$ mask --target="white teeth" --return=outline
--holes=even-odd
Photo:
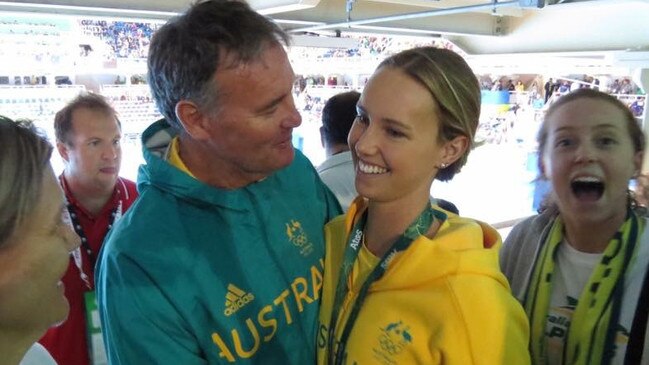
[[[361,172],[369,174],[379,174],[387,172],[387,169],[378,166],[372,165],[367,164],[361,161],[359,161],[358,167]]]
[[[602,180],[596,177],[588,176],[584,176],[582,177],[578,177],[572,180],[574,182],[597,183],[598,183],[602,181]]]

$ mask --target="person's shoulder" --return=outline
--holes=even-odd
[[[311,162],[303,153],[303,152],[298,149],[294,149],[295,151],[295,155],[294,160],[291,165],[300,168],[304,168],[315,171],[315,168]]]
[[[19,364],[20,365],[57,365],[56,361],[52,357],[48,351],[41,345],[39,343],[35,343],[27,352]]]
[[[299,185],[303,184],[307,181],[313,181],[318,174],[316,169],[307,157],[298,149],[294,149],[295,153],[293,161],[287,166],[277,171],[269,177],[272,179],[277,179],[283,184],[288,184]]]
[[[342,234],[346,234],[358,217],[364,212],[367,207],[367,200],[361,196],[357,196],[351,203],[346,213],[341,214],[331,219],[325,226],[325,230],[330,233]]]
[[[446,212],[447,216],[432,240],[437,241],[437,246],[446,250],[454,255],[465,257],[466,262],[471,262],[470,257],[476,257],[478,261],[485,261],[479,257],[497,255],[502,245],[501,237],[497,230],[487,223],[471,218],[459,216],[451,212]]]
[[[333,252],[340,255],[346,245],[348,232],[347,217],[348,214],[341,214],[333,218],[325,225],[324,229],[325,243],[327,247],[326,249],[328,253]]]
[[[341,214],[335,217],[325,225],[325,230],[332,232],[336,232],[345,228],[346,216],[345,214]]]
[[[528,229],[532,226],[535,226],[541,224],[545,221],[543,217],[539,214],[535,214],[524,218],[515,224],[514,224],[513,228],[515,228],[526,231]]]
[[[136,188],[136,184],[135,182],[131,180],[120,176],[119,179],[126,187],[130,189],[131,188],[135,189]]]
[[[116,225],[109,232],[105,238],[100,261],[105,268],[105,262],[117,262],[125,260],[138,264],[148,263],[141,268],[147,272],[161,274],[165,267],[187,267],[190,271],[196,254],[192,247],[201,245],[201,242],[195,242],[187,233],[188,228],[193,231],[206,229],[195,224],[189,219],[179,219],[178,214],[173,212],[174,207],[167,204],[158,204],[160,200],[143,202],[138,198]]]
[[[141,195],[128,207],[120,221],[111,230],[105,240],[106,245],[110,246],[112,251],[132,250],[136,247],[142,247],[151,241],[159,242],[166,239],[166,236],[169,231],[179,230],[181,225],[173,216],[176,212],[177,207],[166,200],[166,196],[153,189],[149,189],[145,194]]]
[[[121,177],[120,177],[117,182],[118,185],[118,189],[123,189],[127,200],[131,202],[138,196],[137,185],[136,183],[128,179]]]
[[[442,224],[442,232],[447,233],[443,231],[453,232],[462,231],[476,233],[474,234],[482,236],[483,226],[487,224],[472,218],[464,217],[456,214],[452,212],[441,209],[446,215],[445,221]]]
[[[316,170],[318,174],[322,175],[323,174],[327,174],[331,169],[335,167],[334,161],[332,160],[333,156],[332,156],[323,161],[320,165],[316,166]]]
[[[543,243],[543,238],[554,220],[557,213],[546,211],[545,212],[529,217],[516,224],[511,230],[504,241],[500,256],[500,261],[501,267],[506,276],[510,279],[512,287],[512,291],[519,297],[522,285],[527,285],[526,282],[521,281],[521,276],[517,274],[519,270],[524,270],[536,260],[536,254]]]
[[[547,225],[551,223],[556,216],[556,212],[546,211],[541,213],[528,217],[515,224],[507,238],[506,242],[521,238],[524,236],[532,234],[532,235],[537,236],[545,229]]]
[[[352,157],[350,151],[346,151],[330,156],[323,161],[317,168],[318,173],[324,172],[328,170],[344,168],[349,168],[350,165],[353,166],[353,162]]]

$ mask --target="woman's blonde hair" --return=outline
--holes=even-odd
[[[450,50],[431,47],[421,47],[403,51],[385,59],[377,68],[388,67],[399,69],[424,86],[438,105],[440,113],[439,117],[440,123],[439,137],[441,141],[449,141],[458,136],[466,136],[469,142],[469,146],[462,156],[452,164],[440,170],[436,177],[440,181],[450,180],[465,164],[472,147],[480,116],[481,96],[479,82],[472,70],[461,56]],[[393,86],[398,89],[398,84]]]
[[[46,171],[53,148],[44,136],[40,135],[30,123],[19,123],[0,115],[0,174],[1,178],[0,183],[0,247],[4,244],[23,223],[25,219],[34,209],[41,197],[42,182]]]

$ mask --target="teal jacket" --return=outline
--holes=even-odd
[[[309,364],[315,361],[315,338],[322,277],[324,248],[323,225],[341,212],[337,200],[321,181],[311,163],[298,150],[292,164],[263,180],[235,190],[223,190],[206,185],[167,163],[163,158],[174,131],[165,121],[157,121],[143,133],[145,164],[140,167],[138,179],[139,198],[114,228],[107,238],[96,269],[98,301],[108,359],[111,365],[158,364],[180,365],[207,364]]]

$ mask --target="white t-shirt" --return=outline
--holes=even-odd
[[[564,347],[569,328],[578,300],[594,269],[600,261],[603,254],[596,254],[580,252],[568,244],[565,240],[559,244],[549,311],[546,326],[546,346],[548,357],[548,363],[561,365]],[[634,316],[646,269],[649,262],[649,226],[648,225],[640,240],[640,247],[636,259],[631,262],[626,279],[619,322],[618,333],[616,337],[616,353],[612,361],[612,365],[623,365],[624,358]]]
[[[23,358],[19,365],[57,365],[56,361],[52,357],[49,353],[41,344],[35,343],[27,352]]]
[[[330,157],[317,167],[317,172],[322,180],[334,194],[338,200],[343,210],[346,211],[354,199],[358,195],[355,188],[355,172],[352,158],[350,150],[336,154]]]

